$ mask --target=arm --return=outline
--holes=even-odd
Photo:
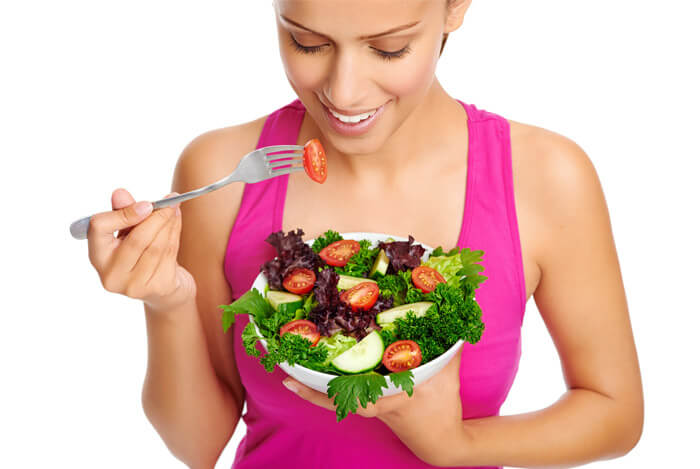
[[[582,150],[567,139],[548,133],[538,136],[536,144],[530,146],[535,158],[526,158],[534,179],[540,179],[536,189],[518,198],[536,208],[534,223],[539,227],[537,257],[542,274],[534,299],[559,353],[568,390],[559,401],[545,409],[520,415],[492,417],[465,421],[453,463],[461,465],[502,465],[522,467],[567,466],[620,456],[630,451],[640,439],[643,423],[643,403],[641,379],[621,274],[604,196],[593,165]]]
[[[172,453],[190,467],[213,467],[234,431],[241,415],[245,394],[236,366],[233,350],[233,328],[224,335],[221,323],[221,309],[217,306],[232,302],[232,293],[224,274],[223,263],[227,242],[243,193],[243,184],[231,185],[182,204],[182,228],[177,262],[191,273],[197,284],[197,301],[180,310],[158,315],[146,309],[149,359],[142,397],[145,413]],[[245,125],[209,132],[195,139],[183,152],[175,169],[172,191],[184,193],[215,181],[232,171],[244,155],[253,149],[263,121],[259,120]]]

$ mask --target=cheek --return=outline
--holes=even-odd
[[[294,88],[298,90],[311,90],[319,88],[323,83],[325,72],[324,60],[314,56],[306,57],[293,51],[283,51],[281,53],[282,60],[288,79]]]
[[[399,97],[407,97],[413,95],[423,94],[431,85],[433,81],[436,67],[436,61],[430,54],[424,54],[419,57],[404,58],[402,64],[402,59],[397,59],[395,64],[390,63],[385,65],[386,70],[378,84],[389,94]]]

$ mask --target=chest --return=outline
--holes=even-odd
[[[461,174],[446,174],[441,184],[431,184],[423,181],[367,191],[353,191],[342,188],[344,184],[323,184],[307,183],[302,172],[290,176],[285,199],[281,228],[286,232],[300,228],[305,232],[304,239],[313,239],[330,229],[340,232],[379,232],[404,237],[412,236],[418,241],[434,248],[441,246],[447,250],[456,246],[461,232],[465,205],[466,164]]]

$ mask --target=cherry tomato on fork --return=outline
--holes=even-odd
[[[321,183],[325,182],[327,175],[327,161],[324,149],[318,139],[310,139],[304,146],[304,155],[303,160],[304,168],[309,177],[316,182]]]

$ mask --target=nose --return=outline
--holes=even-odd
[[[366,104],[365,99],[369,88],[369,84],[362,72],[358,58],[348,51],[339,51],[336,55],[326,82],[323,91],[328,101],[337,108],[344,110],[352,110],[361,108]]]

